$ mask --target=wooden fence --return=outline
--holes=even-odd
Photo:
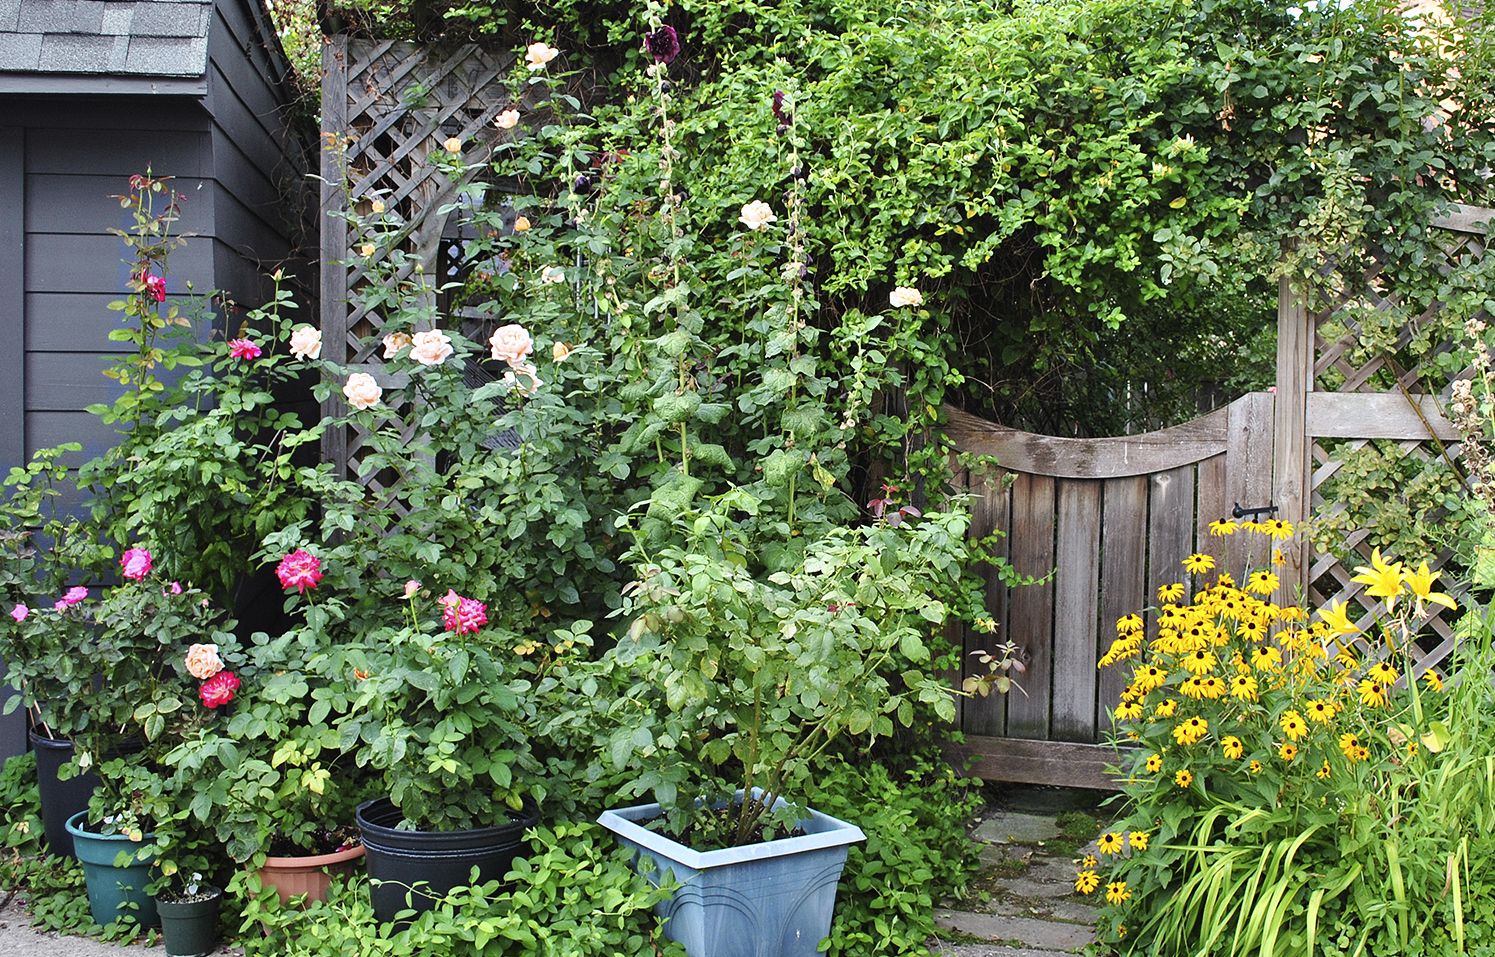
[[[1212,538],[1208,522],[1229,515],[1234,506],[1278,506],[1278,515],[1299,525],[1319,518],[1319,548],[1300,536],[1286,549],[1281,602],[1306,594],[1315,608],[1332,600],[1349,602],[1364,625],[1373,611],[1350,576],[1379,543],[1365,528],[1336,529],[1333,520],[1345,507],[1325,491],[1351,454],[1371,443],[1390,443],[1386,453],[1458,468],[1458,433],[1440,412],[1453,378],[1431,376],[1431,366],[1452,344],[1412,347],[1443,308],[1438,302],[1399,323],[1394,348],[1367,352],[1361,339],[1368,316],[1406,308],[1402,296],[1385,284],[1375,263],[1348,279],[1331,267],[1320,270],[1313,297],[1283,282],[1279,298],[1276,389],[1253,393],[1187,424],[1143,435],[1085,440],[1045,437],[1010,429],[952,409],[947,430],[957,451],[994,456],[1002,468],[992,475],[963,475],[973,501],[974,533],[1004,532],[999,551],[1022,574],[1046,577],[1040,585],[1008,589],[993,571],[988,578],[988,609],[1000,628],[995,636],[969,631],[960,637],[967,654],[1012,639],[1026,656],[1025,693],[964,700],[958,720],[966,742],[955,751],[974,760],[974,773],[990,779],[1100,787],[1112,786],[1105,769],[1116,757],[1106,741],[1124,677],[1121,671],[1098,671],[1095,664],[1114,636],[1115,619],[1149,605],[1158,585],[1184,580],[1179,562],[1192,551],[1211,552],[1228,569],[1266,561],[1266,545],[1240,536]],[[1486,233],[1495,211],[1461,207],[1432,225],[1449,267],[1484,254]],[[1436,606],[1423,627],[1433,637],[1421,647],[1419,669],[1443,665],[1454,647],[1450,621]],[[1440,569],[1452,558],[1447,548],[1430,561]]]

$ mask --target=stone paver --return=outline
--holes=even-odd
[[[994,814],[979,824],[972,834],[973,839],[987,843],[1031,845],[1054,839],[1060,835],[1053,815],[1044,815],[1031,813],[1002,811]]]
[[[935,949],[935,953],[947,957],[1061,957],[1065,952],[1022,947],[1012,947],[1001,945],[977,944],[940,944]]]
[[[939,927],[968,936],[993,941],[1015,942],[1045,950],[1069,951],[1081,948],[1092,940],[1092,932],[1088,926],[1029,917],[1014,917],[940,909],[935,912],[935,922]]]

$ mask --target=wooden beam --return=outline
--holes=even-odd
[[[1080,439],[1043,436],[1001,426],[947,405],[944,411],[947,423],[946,432],[958,449],[995,457],[1001,466],[1013,471],[1058,478],[1111,478],[1144,475],[1192,464],[1227,450],[1227,409],[1220,409],[1185,424],[1152,432],[1112,438]]]
[[[1427,439],[1431,435],[1445,441],[1458,441],[1462,437],[1457,428],[1443,416],[1434,395],[1405,396],[1399,393],[1337,393],[1315,392],[1308,395],[1306,426],[1310,437],[1386,439]],[[1415,410],[1411,401],[1418,403]]]
[[[1495,209],[1453,203],[1449,214],[1432,219],[1432,225],[1437,228],[1453,231],[1482,234],[1489,234],[1491,221],[1495,221]]]
[[[1108,769],[1117,765],[1121,757],[1116,749],[1108,745],[1037,741],[967,735],[963,743],[945,745],[946,757],[961,773],[988,781],[1078,787],[1113,791],[1119,788],[1116,778]]]
[[[1314,332],[1303,295],[1285,275],[1279,283],[1278,337],[1274,426],[1274,500],[1279,509],[1277,516],[1298,526],[1307,520],[1310,501],[1309,466],[1310,452],[1306,429],[1307,398],[1313,387]],[[1291,603],[1299,592],[1307,589],[1307,540],[1300,535],[1279,547],[1287,561],[1281,575],[1281,600],[1283,604]]]

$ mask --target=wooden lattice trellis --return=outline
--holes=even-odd
[[[1297,556],[1296,578],[1316,608],[1341,600],[1349,604],[1362,628],[1370,628],[1376,603],[1363,598],[1364,585],[1351,581],[1356,565],[1369,565],[1373,549],[1385,545],[1362,521],[1334,522],[1337,517],[1351,518],[1342,487],[1333,482],[1355,455],[1370,453],[1399,464],[1421,485],[1451,489],[1456,487],[1462,437],[1444,415],[1453,381],[1470,374],[1435,371],[1438,358],[1456,347],[1447,337],[1426,338],[1444,305],[1413,306],[1386,276],[1383,264],[1375,261],[1351,278],[1329,267],[1321,271],[1313,309],[1298,294],[1285,294],[1279,348],[1277,487],[1281,505],[1299,518],[1313,518],[1315,544]],[[1441,251],[1445,274],[1485,255],[1495,210],[1461,207],[1433,224],[1430,250]],[[1454,648],[1453,613],[1434,605],[1422,628],[1418,671],[1444,666]],[[1397,555],[1402,560],[1428,559],[1431,569],[1444,570],[1454,556],[1451,548],[1427,556]],[[1360,635],[1361,651],[1374,657],[1385,653],[1378,634]],[[1436,524],[1443,516],[1435,511],[1421,519]],[[1294,498],[1296,488],[1307,489],[1308,495]]]
[[[321,319],[325,357],[370,372],[383,384],[390,384],[381,364],[379,318],[359,302],[358,290],[370,282],[373,268],[394,261],[393,249],[405,253],[393,276],[406,281],[418,269],[431,279],[431,296],[444,279],[446,252],[457,241],[456,224],[440,211],[458,199],[466,182],[455,181],[428,159],[450,138],[462,140],[466,156],[487,157],[496,143],[512,134],[493,125],[496,114],[510,106],[512,93],[506,82],[516,60],[512,54],[469,45],[446,47],[335,36],[328,39],[324,54],[322,145],[321,245],[322,271]],[[392,241],[381,242],[370,258],[363,255],[345,217],[350,210],[366,213],[377,199],[392,220],[401,224]],[[360,458],[366,435],[356,429],[330,431],[324,441],[323,454],[345,475]],[[336,393],[323,411],[335,415],[344,411]],[[382,477],[368,474],[363,481],[379,487]]]

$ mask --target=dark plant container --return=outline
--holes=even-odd
[[[366,867],[372,883],[371,895],[375,917],[382,922],[391,922],[396,914],[408,908],[423,912],[431,909],[437,900],[457,887],[470,885],[472,867],[479,868],[478,882],[501,880],[526,849],[523,833],[539,821],[538,807],[528,799],[517,817],[500,826],[456,831],[398,830],[403,815],[387,797],[361,803],[355,815],[366,852]]]
[[[203,893],[209,895],[203,898],[186,901],[157,900],[156,905],[162,929],[166,957],[204,957],[215,950],[219,939],[218,924],[222,892],[215,888],[206,888]]]
[[[85,809],[92,794],[98,784],[98,778],[91,772],[86,772],[64,781],[58,778],[58,770],[74,756],[74,746],[71,741],[48,738],[31,729],[28,733],[32,748],[36,755],[38,783],[45,839],[48,849],[57,856],[75,857],[73,840],[67,829],[67,820]]]
[[[91,916],[97,924],[106,925],[123,918],[132,918],[143,927],[158,927],[159,921],[155,900],[144,890],[150,880],[150,862],[141,859],[139,851],[154,842],[154,834],[146,834],[141,842],[134,842],[122,835],[105,835],[85,830],[86,811],[81,811],[68,819],[66,827],[74,842],[76,856],[83,865]],[[122,866],[116,863],[121,851],[132,852]]]

